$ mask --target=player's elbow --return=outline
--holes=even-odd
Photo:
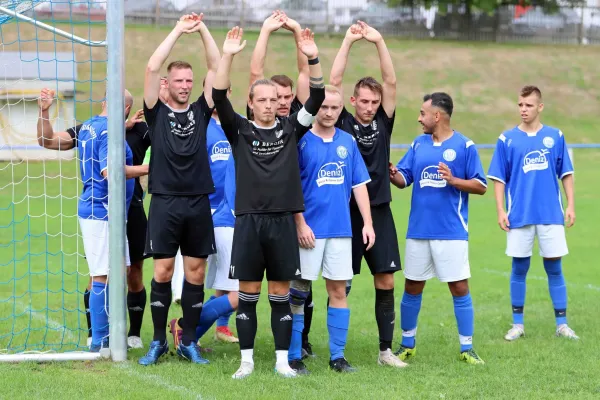
[[[487,187],[479,183],[474,192],[474,194],[480,195],[484,195],[487,191]]]
[[[342,77],[343,76],[332,73],[330,76],[329,80],[329,84],[335,87],[341,87],[342,83]]]

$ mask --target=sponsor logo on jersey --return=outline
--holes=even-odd
[[[91,139],[95,139],[97,135],[95,129],[95,127],[91,124],[83,124],[80,130],[80,132],[87,130],[89,132],[90,138],[87,140]]]
[[[548,148],[552,148],[554,145],[554,139],[551,137],[548,136],[543,139],[543,144]]]
[[[336,150],[337,154],[341,159],[345,159],[347,157],[348,153],[348,151],[345,146],[338,146]]]
[[[318,171],[318,176],[316,182],[319,187],[326,185],[340,185],[344,183],[344,174],[343,167],[346,165],[342,162],[333,162],[324,164]]]
[[[275,133],[275,135],[277,139],[281,138],[282,134],[283,134],[283,130],[277,130]]]
[[[227,161],[231,153],[231,147],[227,140],[222,140],[224,141],[219,141],[215,143],[212,147],[211,151],[211,155],[210,157],[212,162],[221,161]]]
[[[427,187],[438,188],[442,188],[446,187],[447,183],[442,177],[442,174],[438,172],[438,165],[431,165],[426,167],[425,167],[421,173],[421,175],[419,183],[421,188]]]
[[[449,162],[454,161],[456,158],[456,151],[452,149],[448,149],[443,152],[443,159]]]
[[[550,152],[546,149],[532,151],[526,154],[523,160],[523,169],[524,173],[537,170],[544,170],[548,168],[548,161],[546,155]]]

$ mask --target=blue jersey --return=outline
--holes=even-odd
[[[333,138],[326,140],[314,134],[310,131],[302,137],[298,145],[300,173],[305,206],[304,217],[317,239],[343,237],[352,237],[349,203],[353,188],[370,182],[369,174],[355,140],[349,133],[337,128]]]
[[[229,157],[229,161],[225,162],[226,166],[224,181],[224,194],[222,199],[213,215],[213,223],[214,227],[229,227],[233,228],[235,224],[235,215],[236,175],[235,163],[233,157]]]
[[[397,165],[398,172],[403,176],[407,187],[416,181],[412,191],[411,207],[406,238],[414,239],[457,240],[468,240],[468,205],[469,195],[448,184],[438,171],[440,161],[449,167],[454,177],[467,180],[476,179],[484,186],[488,186],[478,153],[473,142],[459,132],[454,131],[453,135],[441,143],[434,143],[431,135],[424,134],[416,138],[407,152]]]
[[[544,125],[541,130],[534,134],[528,134],[516,127],[501,134],[498,140],[488,173],[488,178],[505,184],[506,206],[510,228],[517,228],[528,225],[537,224],[564,224],[564,220],[561,193],[558,180],[574,172],[562,131]]]
[[[216,192],[209,194],[210,207],[215,210],[223,198],[226,163],[230,158],[231,152],[231,147],[219,122],[211,117],[207,130],[207,149],[209,157],[209,164]]]
[[[107,117],[97,116],[85,122],[81,127],[77,141],[80,163],[80,170],[83,187],[78,206],[78,216],[81,218],[99,220],[108,220],[108,181],[101,173],[107,168],[108,152]],[[126,212],[128,209],[133,195],[135,184],[135,179],[127,179],[126,184]],[[133,165],[133,153],[123,137],[126,156],[126,165]]]

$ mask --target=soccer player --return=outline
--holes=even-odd
[[[288,356],[290,367],[300,374],[308,374],[308,370],[301,359],[301,350],[304,313],[304,307],[313,281],[317,280],[321,271],[326,284],[329,301],[327,320],[329,335],[330,358],[329,367],[338,372],[355,372],[344,356],[350,316],[346,295],[346,281],[352,278],[352,233],[349,204],[351,193],[353,193],[364,221],[361,237],[368,250],[375,244],[375,237],[370,214],[370,203],[366,184],[371,180],[355,140],[350,134],[334,127],[344,104],[339,89],[327,85],[325,100],[321,106],[310,131],[302,137],[298,145],[300,173],[306,212],[295,214],[300,250],[301,278],[291,281],[290,300],[293,315],[292,338]]]
[[[567,290],[562,268],[562,257],[568,254],[564,226],[566,218],[567,227],[572,227],[575,221],[573,166],[568,153],[566,141],[561,130],[542,124],[540,118],[544,106],[540,89],[534,86],[526,86],[521,89],[518,104],[522,122],[517,126],[500,134],[488,173],[488,178],[494,181],[494,188],[499,227],[507,233],[506,255],[512,258],[512,272],[510,278],[510,291],[513,314],[513,326],[505,336],[505,340],[512,341],[524,336],[524,309],[526,289],[526,278],[530,265],[534,240],[537,235],[544,267],[548,277],[549,290],[554,309],[556,322],[556,336],[580,339],[567,324]],[[567,201],[566,209],[563,213],[562,198],[558,180],[562,181]],[[505,194],[507,203],[504,209]]]
[[[147,220],[143,206],[143,190],[139,181],[147,176],[135,177],[135,187],[132,201],[127,216],[127,227],[128,247],[131,265],[127,276],[128,284],[127,305],[129,314],[130,326],[127,339],[129,348],[141,348],[143,345],[141,341],[140,334],[146,302],[146,292],[143,282],[143,274],[144,250]],[[76,147],[79,133],[83,124],[72,127],[63,132],[54,132],[49,119],[49,110],[56,93],[50,89],[42,89],[39,101],[40,113],[37,126],[38,143],[45,148],[64,151]],[[147,124],[142,119],[144,110],[138,110],[132,118],[126,120],[126,140],[133,154],[133,166],[142,165],[144,155],[150,144]],[[88,330],[88,347],[92,342],[91,319],[89,311],[90,292],[92,281],[91,276],[89,285],[84,294],[84,301]]]
[[[363,256],[374,278],[375,296],[375,313],[379,334],[379,363],[396,367],[405,366],[390,350],[393,339],[395,315],[394,306],[394,273],[401,269],[401,265],[396,230],[390,206],[391,194],[389,175],[389,163],[391,136],[395,118],[396,96],[396,77],[392,59],[384,40],[378,31],[360,21],[349,28],[331,69],[330,84],[342,91],[343,77],[352,43],[362,39],[374,44],[378,50],[383,84],[370,77],[361,78],[355,85],[353,94],[350,99],[354,110],[354,116],[344,107],[337,122],[336,126],[354,136],[368,169],[372,181],[367,184],[371,205],[371,214],[377,240],[374,246],[368,250],[362,240],[363,220],[353,196],[351,200],[351,206],[353,270],[355,275],[360,273]]]
[[[146,252],[154,257],[154,276],[152,280],[150,302],[154,331],[153,340],[146,355],[139,360],[140,365],[155,364],[161,356],[167,352],[166,328],[171,300],[171,280],[173,273],[175,255],[180,247],[184,259],[184,269],[185,279],[182,292],[182,339],[179,343],[177,332],[172,330],[178,355],[196,364],[205,364],[209,361],[203,358],[195,339],[195,330],[200,318],[204,297],[204,276],[207,256],[214,253],[214,235],[208,195],[215,190],[210,171],[206,149],[206,133],[213,106],[211,89],[219,53],[218,48],[202,19],[202,14],[183,15],[174,28],[150,58],[146,70],[144,90],[144,114],[150,128],[152,143],[149,183],[149,191],[152,195],[149,214]],[[172,61],[167,68],[169,98],[166,104],[159,99],[160,83],[160,70],[181,35],[199,32],[205,47],[208,71],[203,94],[195,102],[189,102],[193,84],[193,72],[190,64],[184,61]]]
[[[213,96],[223,129],[231,145],[236,165],[236,195],[235,204],[236,216],[230,268],[230,278],[239,280],[239,302],[236,318],[236,322],[242,358],[240,367],[232,378],[244,378],[254,371],[253,350],[257,327],[256,308],[260,293],[263,276],[266,271],[271,312],[271,321],[276,351],[275,372],[286,377],[296,377],[296,372],[288,365],[288,351],[290,343],[292,320],[289,301],[289,282],[300,274],[300,265],[296,227],[293,214],[304,211],[303,199],[298,162],[297,143],[308,130],[325,97],[321,68],[318,58],[318,49],[314,41],[314,36],[308,29],[303,32],[299,47],[308,58],[310,67],[310,96],[301,110],[285,118],[276,118],[277,93],[275,84],[269,80],[257,80],[250,89],[249,104],[255,116],[255,121],[249,121],[235,113],[226,95],[233,56],[245,47],[246,42],[241,43],[242,30],[236,27],[228,32],[214,85]]]
[[[484,364],[482,360],[471,347],[474,330],[474,317],[472,301],[469,289],[470,268],[468,256],[468,206],[469,194],[485,195],[487,184],[481,162],[473,141],[451,128],[451,118],[453,110],[453,100],[448,94],[437,92],[424,97],[418,120],[422,126],[424,134],[417,137],[407,152],[397,165],[397,169],[390,172],[392,183],[402,190],[418,180],[412,192],[405,253],[405,289],[401,304],[402,343],[397,353],[403,361],[416,354],[416,336],[418,315],[421,307],[423,289],[427,280],[436,277],[442,282],[447,282],[452,295],[460,342],[460,359],[471,364]]]

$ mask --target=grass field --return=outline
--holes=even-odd
[[[119,365],[107,362],[0,365],[2,398],[125,398],[140,399],[166,397],[210,399],[361,398],[598,398],[600,391],[597,333],[600,327],[595,311],[600,293],[600,277],[596,270],[598,205],[597,172],[599,150],[575,150],[577,224],[567,232],[570,254],[563,260],[569,294],[569,322],[582,339],[576,343],[554,338],[554,318],[541,258],[534,256],[528,279],[526,314],[527,337],[513,344],[502,339],[511,322],[509,291],[510,260],[504,255],[505,236],[497,227],[492,191],[482,197],[471,196],[470,231],[471,288],[476,317],[475,348],[487,364],[476,368],[458,362],[458,340],[451,298],[447,288],[435,280],[427,285],[418,330],[419,353],[408,369],[396,370],[376,366],[378,343],[374,312],[374,292],[370,274],[356,276],[349,302],[352,313],[346,356],[360,371],[352,376],[341,376],[327,370],[326,292],[322,281],[315,286],[315,313],[311,339],[318,358],[307,362],[312,375],[294,380],[281,380],[273,375],[274,357],[268,303],[264,294],[259,304],[259,327],[255,353],[256,373],[244,383],[229,378],[239,365],[238,346],[214,343],[211,330],[201,344],[213,348],[209,366],[195,368],[171,355],[157,366],[144,369],[136,364],[143,351],[130,351],[130,361]],[[516,122],[515,94],[521,85],[532,82],[541,86],[546,96],[545,123],[560,125],[570,143],[599,142],[595,127],[600,100],[600,73],[597,68],[598,50],[593,48],[525,46],[389,40],[398,74],[398,112],[394,134],[394,143],[409,143],[419,130],[416,121],[421,94],[434,90],[448,90],[456,99],[454,127],[479,143],[494,143],[500,131]],[[87,271],[75,216],[78,191],[75,162],[0,163],[0,348],[36,349],[36,343],[63,344],[66,350],[85,343],[80,293],[87,283]],[[141,71],[154,47],[166,35],[166,30],[128,27],[127,85],[139,102],[143,80]],[[294,72],[293,44],[289,36],[277,35],[270,41],[269,66],[267,73]],[[379,76],[374,48],[360,43],[352,53],[354,63],[348,68],[346,91],[363,74]],[[402,254],[409,210],[410,190],[393,190],[393,208]],[[248,34],[249,46],[234,63],[234,105],[242,110],[243,98],[235,95],[236,87],[245,91],[248,77],[247,66],[256,35]],[[175,50],[177,57],[192,60],[199,77],[203,71],[200,39],[185,37]],[[327,74],[341,38],[318,38],[322,58]],[[105,64],[81,63],[80,77],[103,80]],[[75,47],[79,59],[101,59],[104,51]],[[149,309],[144,320],[143,339],[147,345],[151,339],[151,322]],[[401,300],[403,275],[396,274],[396,304]],[[80,99],[90,99],[89,83],[80,83]],[[93,99],[100,99],[104,89],[101,82],[92,86]],[[9,43],[17,35],[3,27],[3,43]],[[486,171],[492,153],[486,150],[480,152]],[[85,119],[90,104],[80,104],[78,118]],[[145,281],[150,282],[152,266],[146,262]],[[391,160],[396,163],[403,153],[394,150]],[[178,317],[181,308],[173,306],[170,315]],[[32,33],[22,26],[21,38]],[[100,30],[91,32],[95,38],[105,35]],[[224,32],[215,32],[219,44]]]

